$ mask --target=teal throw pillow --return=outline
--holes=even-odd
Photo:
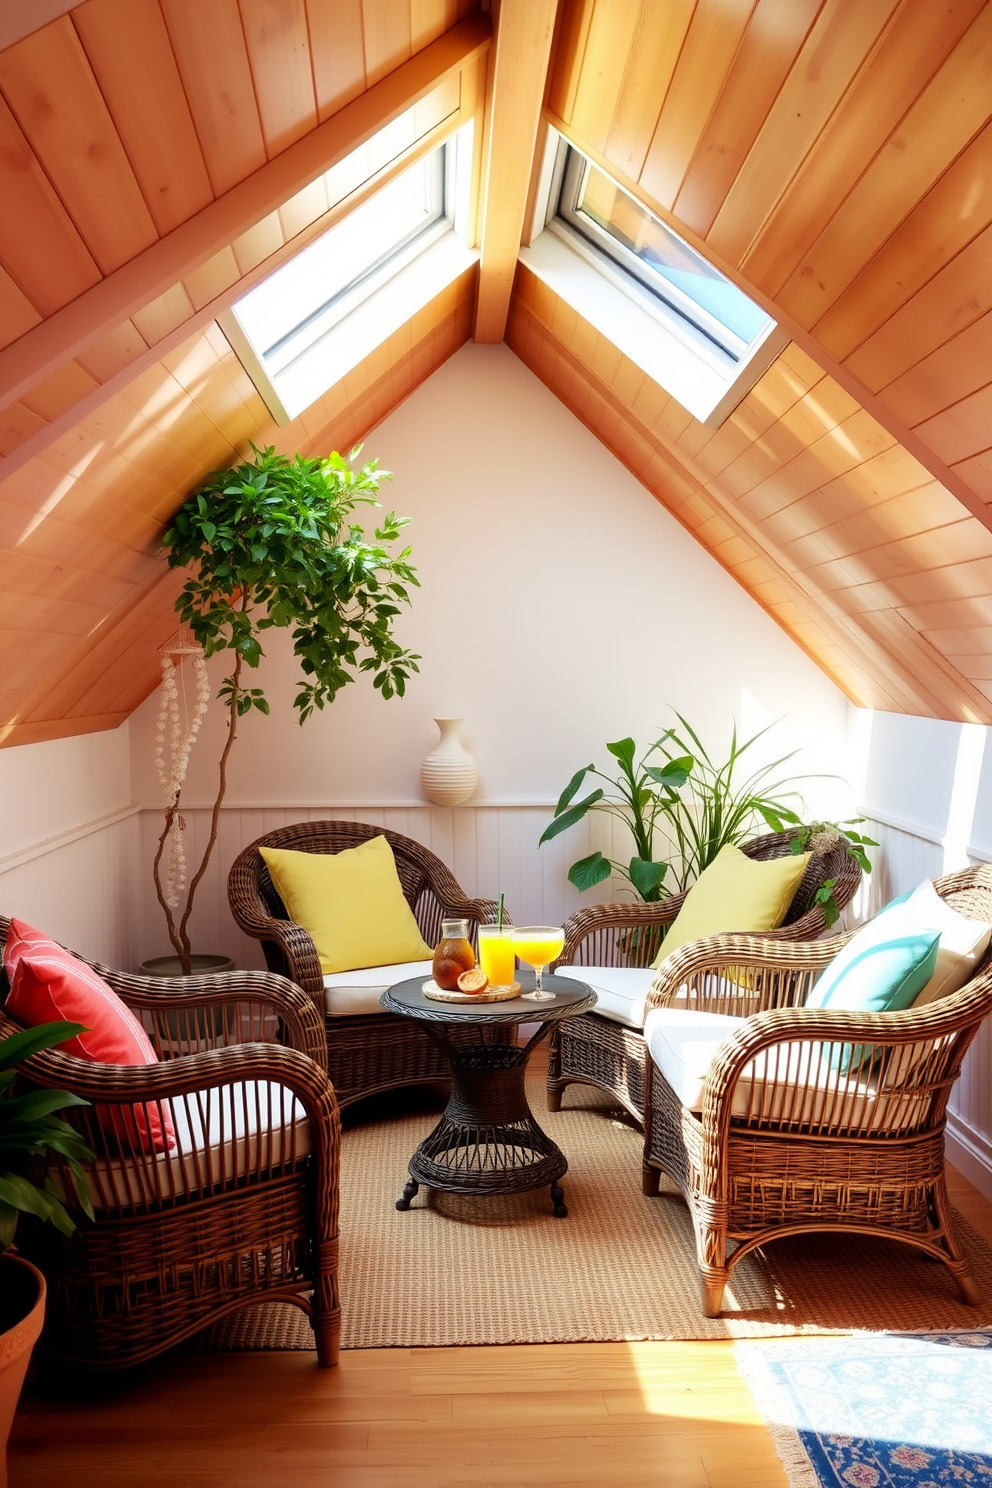
[[[908,1008],[934,974],[941,933],[914,926],[912,913],[907,914],[907,903],[902,899],[891,904],[860,929],[826,969],[807,1000],[806,1007],[866,1012],[896,1011]],[[846,1074],[853,1063],[861,1059],[861,1047],[845,1046],[843,1052],[830,1062]]]

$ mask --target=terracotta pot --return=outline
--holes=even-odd
[[[221,955],[200,954],[191,956],[192,975],[201,975],[228,972],[234,969],[233,958]],[[183,975],[179,957],[174,955],[152,958],[141,963],[140,968],[141,975],[161,977],[178,977]]]
[[[31,1352],[43,1326],[46,1290],[44,1277],[39,1270],[21,1257],[5,1253],[0,1256],[0,1325],[5,1331],[0,1332],[0,1439],[2,1446],[0,1461],[0,1488],[7,1488],[6,1447]]]

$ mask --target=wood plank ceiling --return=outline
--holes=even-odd
[[[255,439],[313,451],[360,438],[466,339],[502,340],[606,443],[857,703],[992,723],[992,2],[965,0],[560,0],[547,68],[555,0],[458,0],[88,0],[74,7],[46,2],[38,29],[0,38],[0,737],[8,744],[117,725],[155,685],[157,646],[173,627],[174,576],[164,573],[157,536],[188,489]],[[793,340],[720,431],[705,429],[520,265],[511,281],[543,96],[545,118],[677,228],[778,318]],[[480,271],[471,270],[291,425],[278,431],[216,323],[217,313],[393,173],[470,117],[478,121]],[[389,150],[369,146],[361,173],[340,163],[391,122]]]

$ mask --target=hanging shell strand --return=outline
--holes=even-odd
[[[177,808],[187,772],[190,752],[209,704],[209,680],[202,650],[186,653],[191,655],[195,686],[195,702],[192,712],[187,714],[184,728],[177,681],[178,668],[170,654],[163,654],[160,709],[157,723],[155,757],[158,775],[168,804],[166,808],[167,833],[164,845],[163,897],[170,908],[176,908],[186,883],[186,864],[182,833],[187,823]]]

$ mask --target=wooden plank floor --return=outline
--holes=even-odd
[[[337,1370],[319,1371],[308,1354],[173,1355],[122,1378],[92,1378],[69,1389],[35,1380],[23,1401],[10,1448],[10,1488],[254,1488],[285,1483],[304,1488],[540,1488],[660,1488],[784,1488],[785,1478],[727,1341],[346,1351]],[[952,1169],[952,1198],[959,1209],[992,1241],[992,1205]]]

